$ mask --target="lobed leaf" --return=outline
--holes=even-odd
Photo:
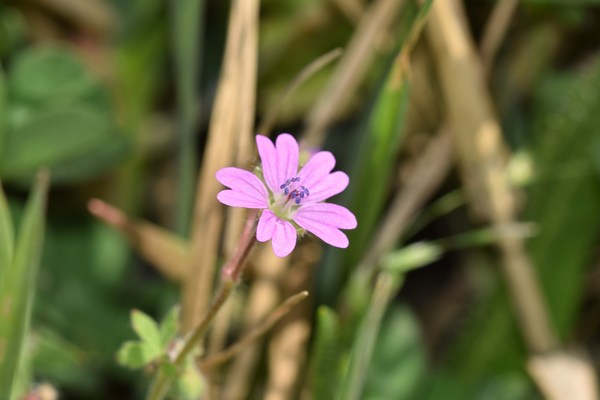
[[[156,322],[148,315],[138,310],[133,310],[131,313],[131,320],[133,328],[144,344],[148,346],[150,351],[159,355],[162,351],[162,342],[160,330]]]

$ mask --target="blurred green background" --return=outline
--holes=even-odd
[[[0,176],[15,220],[21,217],[28,188],[39,166],[49,166],[52,172],[45,239],[26,358],[29,388],[46,381],[59,391],[61,399],[140,399],[148,383],[142,374],[119,366],[114,357],[121,343],[134,337],[129,322],[130,309],[140,309],[160,320],[179,299],[179,289],[134,253],[122,235],[93,218],[85,208],[89,198],[100,197],[131,214],[187,236],[195,178],[204,151],[212,104],[217,88],[228,23],[229,1],[17,0],[0,3]],[[459,170],[454,167],[426,202],[401,237],[393,239],[397,252],[423,240],[430,245],[423,254],[401,253],[391,268],[400,270],[391,283],[389,301],[374,330],[367,328],[374,283],[356,272],[399,190],[409,181],[415,162],[446,113],[425,34],[417,42],[403,89],[389,92],[394,60],[418,18],[419,2],[407,1],[387,33],[372,45],[376,54],[341,115],[329,129],[325,146],[336,154],[339,169],[350,172],[352,184],[340,200],[358,216],[359,229],[349,233],[351,247],[344,251],[325,249],[307,289],[314,295],[310,309],[311,333],[294,398],[351,398],[353,363],[372,335],[372,354],[364,368],[356,367],[365,384],[356,399],[543,399],[525,370],[527,349],[519,333],[502,276],[494,236],[486,237],[485,224],[470,213]],[[509,153],[509,174],[519,189],[520,219],[536,224],[527,244],[548,306],[551,323],[563,343],[583,348],[596,363],[600,341],[600,299],[598,245],[600,223],[600,4],[593,0],[523,0],[518,4],[486,79]],[[321,55],[337,47],[346,48],[372,0],[263,0],[260,4],[256,121],[260,122],[302,68]],[[334,61],[302,84],[281,108],[273,131],[301,133],[306,117],[336,71]],[[464,0],[468,29],[478,47],[497,2]],[[250,385],[248,398],[263,398],[269,374],[267,345]],[[227,340],[239,334],[241,310]],[[253,283],[251,275],[244,280],[242,292],[246,294]]]

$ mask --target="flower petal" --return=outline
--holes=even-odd
[[[277,188],[288,179],[295,177],[298,171],[298,167],[299,149],[298,144],[294,137],[287,133],[279,134],[276,140],[277,164],[278,177]]]
[[[353,213],[346,208],[337,204],[327,203],[319,203],[313,204],[304,205],[299,208],[294,216],[295,222],[299,218],[302,220],[310,220],[317,223],[343,229],[353,229],[357,227],[357,220]]]
[[[264,205],[264,208],[268,207],[268,194],[264,185],[257,176],[248,171],[241,169],[232,167],[228,167],[217,171],[216,176],[217,180],[234,191],[244,195],[255,203],[259,203]]]
[[[257,135],[256,138],[257,149],[262,163],[263,175],[266,182],[269,188],[272,192],[276,192],[279,188],[280,182],[279,183],[277,153],[275,147],[272,141],[265,136]]]
[[[349,183],[349,179],[348,175],[340,171],[336,171],[315,184],[315,185],[309,187],[310,190],[310,194],[303,203],[310,204],[320,202],[340,193],[345,190]]]
[[[321,151],[312,156],[297,175],[300,177],[300,184],[303,185],[312,190],[313,186],[315,186],[321,181],[325,179],[331,171],[335,165],[335,158],[332,153],[325,151]]]
[[[239,207],[253,209],[262,209],[267,207],[265,200],[258,200],[250,197],[240,192],[232,190],[223,190],[217,194],[217,199],[223,204],[233,207]]]
[[[277,219],[277,217],[269,210],[264,210],[258,222],[256,236],[258,241],[263,242],[270,240],[273,236]]]
[[[333,246],[343,248],[348,247],[349,242],[347,236],[338,229],[354,229],[357,225],[356,218],[350,211],[343,207],[335,204],[327,203],[320,203],[301,206],[292,219],[300,226],[320,238],[325,242]]]
[[[292,224],[286,221],[276,218],[275,227],[272,239],[272,246],[274,253],[277,257],[285,257],[290,254],[295,247],[297,238],[296,231]]]

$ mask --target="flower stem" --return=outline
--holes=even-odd
[[[219,286],[211,304],[204,316],[185,339],[180,351],[176,354],[173,360],[173,365],[179,374],[186,359],[203,339],[210,325],[219,311],[231,294],[233,290],[239,281],[248,257],[256,242],[255,238],[258,210],[252,210],[249,215],[249,219],[241,236],[240,241],[234,253],[230,259],[221,270],[221,278]],[[175,376],[167,376],[162,369],[158,370],[146,400],[161,400],[165,398],[169,391],[175,379]]]

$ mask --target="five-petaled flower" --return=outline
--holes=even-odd
[[[277,137],[275,146],[266,136],[256,135],[256,142],[262,163],[262,178],[248,171],[232,167],[223,168],[216,173],[218,181],[231,189],[220,191],[217,196],[220,202],[229,206],[263,210],[257,226],[257,240],[263,242],[271,240],[274,253],[279,257],[284,257],[290,254],[296,245],[297,233],[307,230],[332,246],[343,248],[348,247],[348,237],[339,229],[354,229],[358,225],[355,217],[347,208],[323,201],[341,192],[348,186],[349,178],[343,171],[331,172],[335,165],[335,158],[331,152],[321,151],[314,154],[299,171],[299,147],[295,139],[289,134],[282,134]]]

